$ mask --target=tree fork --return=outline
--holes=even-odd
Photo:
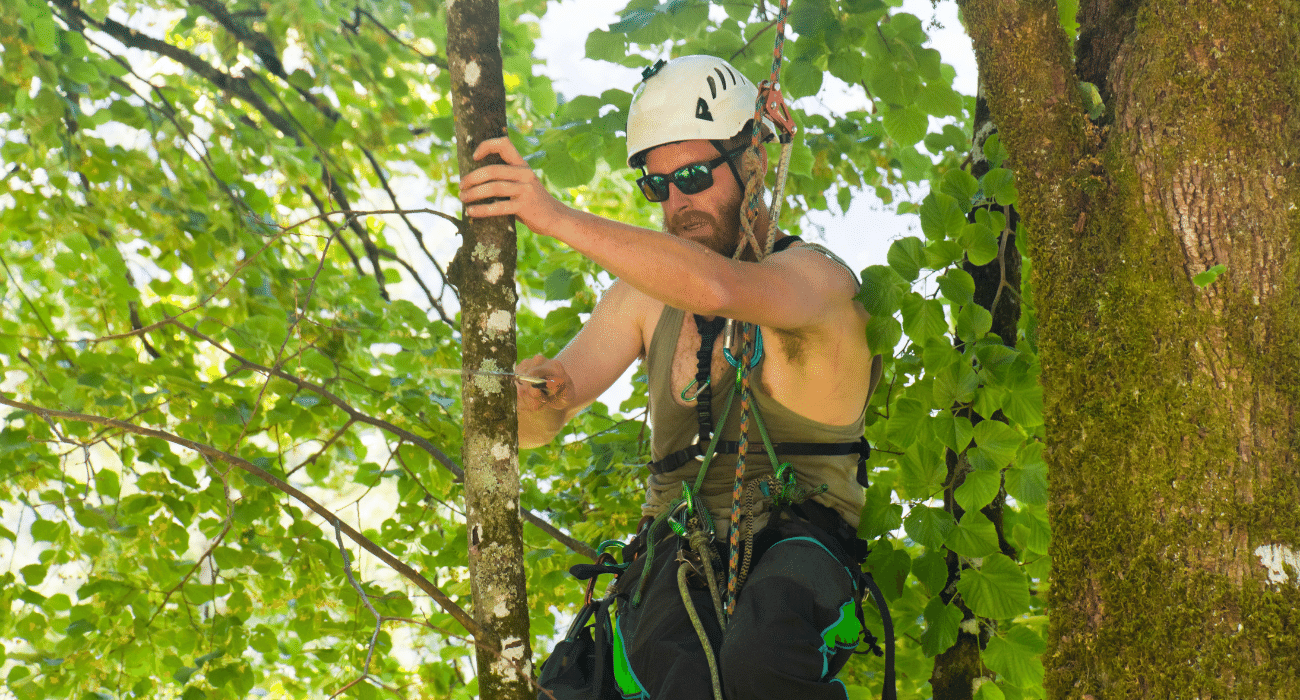
[[[517,250],[513,216],[474,220],[466,217],[455,273],[462,304],[463,375],[465,488],[469,559],[475,620],[499,641],[496,651],[477,649],[480,696],[486,700],[534,698],[520,507],[516,394],[510,378],[468,372],[504,372],[512,369],[516,360],[514,279]],[[447,52],[452,84],[452,101],[459,168],[462,177],[481,165],[471,156],[482,141],[507,135],[502,61],[498,43],[500,18],[497,0],[460,0],[447,6],[448,38]]]

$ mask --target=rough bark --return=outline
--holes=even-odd
[[[1045,660],[1048,698],[1247,698],[1300,696],[1300,616],[1293,601],[1300,588],[1300,428],[1300,174],[1295,163],[1300,150],[1300,3],[1288,0],[1249,3],[1087,0],[1080,7],[1079,77],[1100,86],[1108,107],[1103,129],[1088,126],[1075,103],[1073,63],[1050,1],[969,0],[963,4],[995,120],[1016,166],[1034,266],[1051,485],[1049,511],[1052,527],[1051,626]],[[1219,263],[1228,271],[1204,288],[1192,278]]]
[[[477,645],[479,695],[486,700],[521,699],[533,697],[531,650],[523,563],[516,402],[515,392],[509,377],[465,373],[462,382],[465,422],[463,447],[469,563],[476,621],[496,638]],[[515,225],[511,216],[490,219],[466,220],[461,228],[463,239],[455,270],[462,304],[463,367],[470,372],[508,372],[516,359],[514,278],[516,255]],[[460,0],[448,4],[448,59],[452,79],[455,132],[460,172],[464,175],[480,165],[471,158],[481,141],[507,134],[502,64],[498,43],[499,9],[495,0]]]

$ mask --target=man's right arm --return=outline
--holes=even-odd
[[[622,281],[616,281],[600,300],[582,329],[553,360],[540,355],[521,361],[515,371],[548,380],[545,388],[538,388],[517,382],[519,435],[520,447],[529,448],[545,444],[554,438],[574,415],[593,402],[620,377],[643,352],[642,321],[651,300]]]

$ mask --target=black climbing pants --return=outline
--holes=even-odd
[[[852,567],[838,541],[804,519],[783,510],[755,538],[756,558],[724,635],[720,628],[708,588],[693,576],[689,593],[717,657],[724,697],[728,700],[845,700],[848,691],[835,677],[855,649],[861,628],[856,612],[860,593]],[[683,539],[671,534],[657,543],[650,572],[643,572],[644,555],[621,576],[617,589],[614,664],[622,697],[673,700],[709,700],[713,697],[710,670],[697,633],[685,609],[677,582],[678,554]],[[639,606],[630,604],[644,574],[649,577]],[[718,577],[725,599],[726,573]],[[718,548],[725,569],[725,544]]]

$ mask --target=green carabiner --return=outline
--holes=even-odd
[[[687,402],[696,400],[704,390],[711,382],[711,377],[701,384],[694,394],[689,397],[685,394],[700,381],[697,379],[693,379],[681,392],[680,396],[682,400]]]

